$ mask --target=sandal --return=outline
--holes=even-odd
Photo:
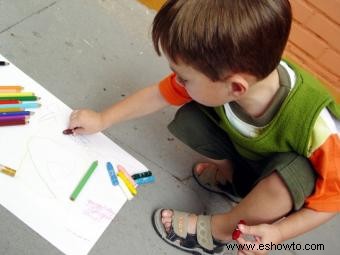
[[[167,233],[161,220],[161,214],[164,209],[162,208],[156,210],[153,214],[153,226],[156,231],[161,238],[168,243],[173,246],[183,251],[191,253],[195,255],[200,255],[223,254],[224,246],[227,244],[216,240],[212,237],[211,230],[211,215],[199,215],[197,220],[196,227],[196,234],[189,234],[187,231],[188,219],[189,213],[173,210],[172,223],[171,229],[169,233]]]
[[[229,181],[225,184],[223,184],[219,183],[216,179],[216,177],[218,170],[217,168],[210,168],[208,167],[202,171],[202,172],[199,176],[195,170],[198,164],[202,163],[198,163],[193,166],[192,170],[192,174],[197,183],[202,187],[207,190],[214,193],[219,194],[226,197],[233,202],[238,203],[241,201],[241,197],[238,196],[234,190],[232,185]]]

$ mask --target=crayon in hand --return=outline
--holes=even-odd
[[[64,136],[65,135],[69,135],[73,134],[73,129],[67,129],[63,131]]]
[[[236,228],[233,232],[232,235],[232,239],[235,240],[236,240],[240,237],[241,233],[241,232],[238,228],[237,226]],[[238,224],[246,224],[244,220],[240,220]]]

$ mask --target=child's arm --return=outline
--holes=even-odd
[[[290,215],[286,218],[276,224],[282,236],[283,240],[287,240],[295,237],[305,233],[313,229],[326,222],[335,216],[337,212],[320,212],[306,208],[303,208],[297,212]]]
[[[169,105],[160,92],[157,84],[145,88],[120,101],[101,112],[97,112],[86,109],[73,111],[70,118],[69,128],[72,129],[74,134],[89,134],[101,131],[116,123],[139,117],[155,112]]]
[[[237,239],[240,245],[245,245],[239,252],[239,254],[244,254],[245,250],[249,254],[262,255],[266,254],[271,250],[269,249],[274,249],[272,244],[278,244],[305,233],[315,228],[329,220],[334,217],[336,213],[323,212],[319,212],[306,208],[304,208],[292,214],[280,221],[276,223],[272,224],[262,224],[254,226],[238,225],[239,230],[244,234],[241,237]],[[254,237],[254,241],[248,241],[243,238],[244,235],[249,235]]]

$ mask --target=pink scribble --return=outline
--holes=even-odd
[[[100,221],[105,220],[105,221],[114,219],[115,213],[111,208],[110,208],[97,203],[91,200],[88,200],[84,213],[85,214],[91,218],[96,221]]]

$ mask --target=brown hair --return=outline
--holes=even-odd
[[[243,72],[254,75],[259,79],[266,77],[276,68],[279,63],[289,35],[292,17],[291,7],[288,0],[168,0],[157,14],[153,22],[152,37],[156,52],[161,56],[161,49],[175,63],[179,59],[201,72],[214,81],[222,80],[227,73]]]

